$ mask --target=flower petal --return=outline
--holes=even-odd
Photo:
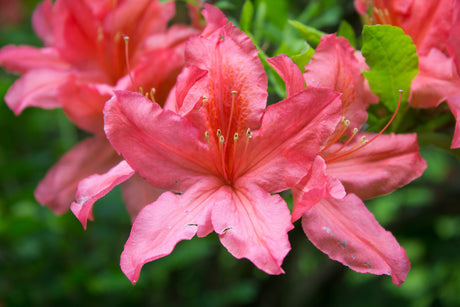
[[[344,197],[346,194],[344,187],[337,178],[327,175],[326,168],[326,164],[324,160],[321,156],[317,156],[308,175],[303,178],[292,190],[294,200],[292,216],[292,220],[293,222],[300,218],[303,214],[305,212],[318,203],[321,199],[330,197],[339,199]]]
[[[11,110],[17,115],[21,113],[24,108],[32,106],[48,109],[59,107],[60,103],[57,97],[58,93],[58,88],[66,79],[67,73],[61,71],[44,69],[33,70],[25,74],[17,80],[9,89],[4,99]]]
[[[347,192],[356,194],[363,199],[368,199],[380,195],[387,194],[394,190],[407,184],[413,180],[421,176],[426,167],[426,161],[420,156],[416,134],[390,134],[386,135],[381,135],[370,143],[352,154],[335,161],[329,161],[326,155],[327,169],[328,175],[333,176],[339,179],[345,187]],[[362,133],[355,136],[355,141],[348,145],[345,150],[351,148],[358,142],[361,136],[365,136],[369,141],[375,135]],[[337,145],[328,149],[331,151],[335,150]]]
[[[284,54],[282,54],[272,58],[268,58],[267,61],[277,72],[286,84],[286,89],[287,97],[289,97],[305,88],[305,82],[302,74],[300,70],[288,56]]]
[[[349,132],[356,128],[360,128],[363,123],[367,120],[367,114],[366,110],[370,103],[374,103],[378,97],[371,95],[365,85],[365,79],[362,74],[363,63],[359,61],[355,55],[355,50],[345,38],[333,35],[323,35],[314,55],[311,60],[305,67],[304,77],[308,86],[323,87],[329,88],[342,93],[342,98],[344,117],[350,121]]]
[[[266,104],[267,95],[267,76],[258,56],[257,50],[249,37],[230,22],[207,37],[203,36],[191,37],[187,43],[185,52],[186,64],[195,66],[202,70],[207,71],[207,86],[203,87],[201,95],[207,97],[209,104],[217,106],[217,112],[230,113],[230,109],[232,96],[232,92],[236,91],[237,99],[236,108],[234,114],[239,113],[238,125],[252,129],[258,126]],[[224,132],[230,119],[219,115],[219,127]],[[197,100],[191,102],[197,105]],[[186,109],[193,109],[192,106]]]
[[[448,98],[447,102],[456,120],[456,123],[455,130],[452,143],[451,148],[460,148],[460,94],[456,95]]]
[[[62,60],[57,52],[55,48],[41,48],[26,46],[20,46],[8,45],[0,49],[0,65],[9,71],[17,73],[24,73],[33,69],[50,69],[63,70],[69,68],[69,64]]]
[[[147,181],[136,173],[128,180],[122,184],[122,197],[132,221],[134,221],[136,217],[142,208],[149,204],[153,202],[165,191],[162,189],[157,188],[148,183]]]
[[[125,245],[120,264],[123,272],[133,284],[137,282],[142,266],[146,263],[170,254],[178,242],[182,240],[189,240],[196,234],[201,237],[205,236],[213,230],[210,221],[210,211],[212,207],[222,201],[226,201],[227,194],[219,189],[220,185],[219,181],[211,177],[200,179],[182,195],[177,195],[170,192],[165,192],[155,201],[142,209],[135,220],[128,240]]]
[[[441,51],[437,49],[432,49],[427,56],[419,56],[419,72],[414,79],[411,86],[411,92],[410,103],[413,107],[424,108],[436,107],[447,98],[453,95],[460,93],[460,78],[456,70],[456,67],[453,59],[448,57]]]
[[[35,191],[35,197],[40,204],[48,206],[51,210],[57,214],[61,214],[65,212],[69,209],[71,203],[74,199],[79,181],[95,173],[104,173],[121,160],[105,138],[93,137],[82,141],[63,156],[59,160],[47,173],[44,179],[40,182]]]
[[[332,259],[336,260],[356,271],[361,273],[384,274],[391,275],[394,283],[399,286],[403,283],[410,268],[410,263],[405,251],[398,243],[392,234],[379,225],[372,214],[367,209],[362,201],[355,194],[349,194],[343,200],[325,199],[303,214],[302,226],[310,241],[319,249],[325,253]]]
[[[123,160],[112,168],[107,172],[103,174],[94,174],[80,181],[76,193],[76,201],[71,204],[71,210],[83,225],[84,229],[86,229],[88,218],[93,219],[92,214],[92,208],[94,203],[113,189],[117,185],[127,180],[136,172]]]
[[[222,27],[227,23],[227,19],[225,15],[216,7],[212,5],[206,4],[205,5],[205,9],[201,12],[204,17],[206,21],[206,26],[201,35],[205,37],[207,37],[214,33],[214,32]]]
[[[176,82],[176,80],[184,64],[183,55],[180,55],[172,49],[161,49],[144,53],[143,59],[132,69],[131,76],[128,75],[118,80],[116,87],[119,90],[127,90],[138,91],[139,89],[134,87],[137,85],[141,85],[146,94],[150,94],[151,89],[155,90],[154,98],[157,103],[163,106],[169,93]]]
[[[254,185],[245,185],[237,185],[231,192],[231,202],[220,202],[213,205],[212,212],[212,223],[215,230],[218,234],[222,243],[232,255],[239,259],[246,258],[253,262],[258,268],[270,274],[280,274],[285,272],[280,268],[284,258],[290,249],[287,232],[293,228],[290,222],[290,213],[284,200],[278,195],[271,195],[265,191]]]
[[[113,95],[113,91],[112,87],[105,84],[87,83],[79,83],[74,77],[70,77],[59,89],[59,96],[64,111],[71,121],[77,125],[81,129],[100,135],[104,135],[103,126],[103,109],[106,101]]]
[[[176,85],[165,104],[164,108],[169,109],[183,116],[189,113],[194,108],[197,101],[201,100],[203,95],[202,90],[207,81],[204,77],[207,73],[207,72],[195,66],[186,66],[178,76]]]
[[[331,135],[342,115],[341,103],[338,92],[323,88],[308,88],[278,103],[269,106],[264,114],[260,129],[253,132],[253,137],[249,140],[247,153],[240,168],[240,176],[250,179],[265,190],[274,193],[289,189],[295,185],[306,175],[319,151],[320,145]]]
[[[114,147],[142,177],[146,178],[153,186],[178,192],[183,192],[196,181],[196,177],[210,172],[213,168],[209,158],[209,149],[204,142],[204,132],[199,131],[191,122],[169,110],[162,110],[158,104],[154,103],[138,93],[123,91],[116,91],[114,97],[108,101],[104,110],[105,116],[105,130],[108,138]]]
[[[50,46],[54,43],[53,24],[53,5],[51,0],[46,0],[37,5],[32,17],[32,22],[33,28],[35,32],[43,41],[46,46]]]

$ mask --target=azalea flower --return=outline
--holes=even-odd
[[[183,43],[190,35],[198,33],[194,28],[178,25],[167,28],[167,23],[174,14],[174,2],[163,4],[158,1],[96,1],[44,0],[35,10],[32,21],[35,32],[42,39],[45,46],[41,48],[9,45],[0,50],[0,64],[6,69],[23,75],[11,87],[5,97],[5,101],[15,114],[21,113],[24,108],[33,106],[47,109],[61,107],[72,122],[82,129],[94,135],[82,141],[69,151],[48,172],[35,191],[35,197],[41,204],[49,206],[58,215],[68,210],[81,180],[93,174],[103,174],[122,161],[111,147],[103,131],[103,108],[106,102],[113,94],[114,89],[141,91],[159,103],[164,103],[183,65]],[[138,201],[146,204],[157,198],[160,192],[132,173],[134,183],[123,184],[123,194],[136,195],[138,197],[124,197],[131,215],[135,216],[140,208]]]
[[[357,56],[347,40],[333,35],[324,35],[310,63],[306,65],[304,76],[288,56],[279,56],[269,60],[287,84],[289,96],[303,89],[303,80],[307,82],[307,87],[327,87],[342,93],[343,116],[333,135],[322,144],[322,148],[309,173],[293,190],[294,202],[292,221],[302,218],[302,227],[312,243],[331,258],[341,262],[357,272],[391,275],[394,283],[398,285],[402,284],[410,268],[408,257],[391,233],[381,227],[366,207],[362,200],[388,193],[408,183],[421,175],[426,167],[426,163],[420,156],[415,134],[399,135],[393,134],[387,135],[358,132],[360,127],[368,119],[365,111],[369,104],[376,102],[376,97],[369,92],[361,72],[365,65],[361,56]]]
[[[341,106],[338,93],[328,89],[305,89],[283,101],[266,107],[267,89],[267,78],[256,49],[248,36],[238,29],[215,7],[207,5],[203,13],[208,24],[202,35],[191,38],[186,45],[186,69],[178,80],[174,102],[162,108],[136,92],[117,91],[105,108],[105,131],[111,143],[133,169],[153,185],[166,190],[157,200],[142,209],[135,220],[121,257],[121,269],[133,283],[137,282],[143,264],[168,255],[179,241],[191,239],[195,234],[200,238],[215,230],[221,242],[234,257],[250,259],[259,269],[271,274],[282,274],[281,264],[290,247],[287,232],[292,229],[290,212],[284,200],[277,193],[295,186],[308,170],[319,150],[319,146],[333,131],[341,115]]]
[[[433,1],[415,0],[411,1],[401,0],[392,0],[388,1],[378,0],[371,1],[367,0],[355,0],[355,5],[358,12],[364,16],[365,22],[379,24],[389,24],[402,28],[406,34],[410,36],[417,48],[417,53],[419,57],[419,72],[412,82],[411,88],[410,103],[413,107],[422,108],[429,108],[437,106],[446,99],[456,119],[458,111],[458,103],[450,101],[450,97],[460,93],[460,60],[458,56],[460,52],[460,44],[458,40],[458,31],[460,27],[460,8],[457,0],[447,0]],[[460,147],[459,132],[457,127],[452,145],[453,148]],[[370,16],[366,15],[370,8]]]

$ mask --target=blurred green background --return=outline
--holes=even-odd
[[[270,276],[256,269],[248,260],[236,260],[221,246],[216,235],[180,243],[170,256],[145,265],[137,285],[133,286],[119,269],[119,257],[130,230],[130,221],[121,201],[120,192],[117,188],[95,206],[95,220],[85,232],[71,212],[58,217],[34,200],[33,190],[49,168],[84,135],[68,121],[61,110],[26,109],[18,118],[9,110],[3,101],[3,96],[16,77],[0,69],[0,216],[0,306],[91,306],[95,305],[198,306],[389,306],[460,306],[460,161],[451,154],[430,146],[422,146],[422,154],[428,163],[428,168],[422,178],[391,194],[367,202],[369,208],[384,227],[391,231],[406,250],[413,266],[405,283],[399,288],[392,283],[390,277],[356,273],[329,259],[312,245],[304,235],[299,223],[289,234],[292,248],[283,264],[286,274],[279,276]],[[278,51],[271,49],[282,40],[289,43],[282,48],[287,51],[296,49],[295,29],[282,22],[276,23],[282,17],[295,18],[328,32],[336,31],[341,19],[345,18],[358,30],[360,24],[358,16],[354,13],[352,1],[300,1],[287,4],[281,1],[256,1],[254,32],[257,40],[272,55]],[[0,45],[11,43],[41,45],[31,30],[30,15],[38,0],[22,1],[0,0]],[[218,5],[235,21],[239,20],[242,1],[218,1]]]

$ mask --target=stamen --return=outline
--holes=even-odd
[[[230,93],[232,93],[232,97],[231,108],[230,115],[228,121],[226,133],[226,139],[230,138],[229,137],[229,134],[231,126],[233,116],[235,104],[235,98],[237,93],[238,92],[234,90]],[[226,148],[225,149],[226,151]]]
[[[246,131],[246,141],[244,149],[239,161],[236,167],[236,168],[233,169],[233,174],[237,174],[236,173],[240,167],[245,157],[247,150],[249,141],[252,137],[252,133],[250,128],[249,127]]]
[[[219,135],[219,147],[221,159],[221,164],[223,172],[224,177],[226,181],[228,181],[228,177],[227,172],[225,165],[225,154],[224,147],[225,139],[223,135]],[[218,128],[218,132],[220,131]]]
[[[369,140],[364,136],[361,137],[359,143],[354,146],[350,149],[336,156],[333,156],[329,158],[326,157],[326,162],[328,162],[335,161],[350,155],[359,150],[370,144],[372,142],[384,132],[389,126],[392,122],[396,116],[396,115],[399,110],[402,98],[403,90],[399,90],[399,98],[397,106],[394,113],[389,121],[382,130],[371,139]]]
[[[246,132],[246,136],[248,139],[252,138],[252,133],[249,127]]]
[[[156,92],[155,88],[151,88],[150,93],[150,100],[151,98],[152,102],[156,102],[155,98],[155,94]]]
[[[233,175],[235,163],[236,161],[237,144],[239,135],[238,133],[234,133],[233,141],[234,139],[233,147],[232,158],[230,168],[232,171],[232,173]]]
[[[340,140],[348,128],[350,124],[350,121],[343,116],[341,122],[342,122],[342,126],[338,132],[334,134],[332,139],[328,141],[327,145],[320,151],[320,154],[331,147],[334,144]]]
[[[221,130],[219,129],[217,129],[216,134],[219,139],[221,136]]]
[[[132,83],[133,88],[138,88],[135,83],[131,73],[131,71],[129,59],[129,36],[124,36],[125,48],[125,58],[128,71],[128,74],[130,79]]]
[[[331,155],[339,152],[351,142],[354,137],[358,132],[358,130],[359,129],[355,128],[354,127],[352,135],[349,137],[348,138],[344,144],[338,149],[331,153]]]

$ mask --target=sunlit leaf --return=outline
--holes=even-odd
[[[365,26],[362,33],[363,43],[362,52],[371,71],[365,71],[364,74],[368,81],[372,91],[379,96],[381,102],[392,112],[396,109],[399,97],[399,90],[403,90],[403,101],[407,101],[410,92],[410,88],[412,80],[418,72],[418,57],[416,53],[416,48],[410,37],[404,34],[403,30],[398,27],[387,25],[375,25],[371,26]]]

